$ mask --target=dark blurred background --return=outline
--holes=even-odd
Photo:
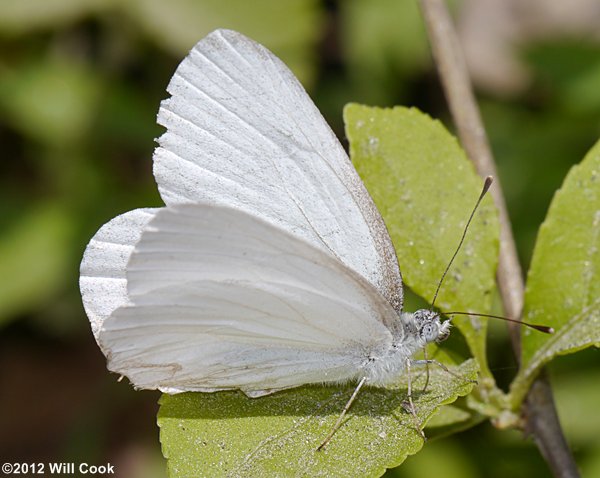
[[[119,477],[164,477],[166,473],[155,425],[158,393],[138,392],[106,371],[103,357],[92,336],[78,292],[78,268],[85,245],[97,229],[115,215],[136,208],[162,205],[150,170],[154,140],[161,132],[154,119],[171,74],[188,50],[208,32],[221,26],[236,29],[266,45],[285,61],[299,77],[335,131],[343,140],[342,106],[351,101],[383,106],[414,105],[452,127],[430,56],[416,0],[277,1],[158,0],[0,0],[0,462],[65,462],[112,463]],[[526,271],[536,236],[553,194],[567,172],[600,137],[600,3],[596,0],[458,0],[451,2],[505,190],[523,264]],[[534,445],[516,432],[499,432],[486,422],[465,433],[426,444],[425,450],[388,476],[501,477],[550,476]],[[600,370],[597,351],[588,351],[556,361],[550,368],[560,416],[584,476],[600,478]],[[516,371],[502,323],[490,328],[490,358],[500,384],[506,385]]]

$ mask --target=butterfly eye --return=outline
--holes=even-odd
[[[446,340],[449,336],[450,334],[450,330],[448,329],[444,329],[446,330],[440,330],[440,331],[436,340],[437,343],[442,342]]]
[[[438,333],[437,328],[434,327],[432,323],[425,323],[421,329],[421,337],[427,342],[431,342],[437,339],[438,337]]]

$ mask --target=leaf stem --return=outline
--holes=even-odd
[[[524,283],[505,201],[491,150],[475,98],[460,45],[444,0],[420,0],[422,10],[434,58],[451,113],[464,149],[481,176],[495,176],[496,185],[491,192],[500,215],[500,252],[497,278],[505,312],[509,318],[520,319],[523,306]],[[525,431],[533,435],[534,440],[556,477],[577,477],[578,473],[571,453],[562,432],[555,409],[551,390],[546,376],[543,372],[532,385],[525,403]],[[518,324],[509,324],[511,341],[516,357],[520,357],[520,332]]]

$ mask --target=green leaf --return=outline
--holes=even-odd
[[[431,419],[427,424],[425,429],[425,433],[429,441],[435,440],[452,435],[470,428],[488,419],[488,416],[480,414],[470,408],[466,398],[460,398],[452,404],[443,406]]]
[[[326,448],[319,453],[315,450],[332,428],[353,390],[353,385],[321,387],[310,386],[283,391],[266,397],[251,399],[239,392],[195,393],[162,396],[158,420],[163,451],[167,460],[170,477],[279,476],[375,477],[382,474],[386,468],[397,466],[409,455],[417,452],[424,442],[416,429],[412,415],[403,409],[403,402],[406,398],[406,381],[396,389],[364,388],[349,411],[347,419]],[[437,368],[431,371],[431,381],[426,391],[419,393],[422,380],[417,381],[414,395],[419,420],[424,424],[441,405],[454,401],[458,396],[469,393],[473,385],[467,380],[475,378],[478,366],[472,359],[453,369],[463,379],[459,379]]]
[[[438,413],[428,422],[427,427],[428,429],[435,428],[444,427],[467,421],[471,418],[471,414],[470,410],[455,406],[456,405],[446,405],[440,409]]]
[[[345,107],[346,134],[350,142],[350,156],[386,223],[396,250],[405,285],[427,300],[431,301],[440,278],[458,244],[467,220],[478,197],[483,183],[459,146],[457,140],[438,122],[417,110],[400,107],[384,109],[351,104]],[[442,310],[469,311],[485,313],[490,309],[495,281],[499,229],[496,210],[490,197],[484,199],[468,232],[465,242],[443,284],[436,304]],[[484,374],[490,377],[485,354],[485,321],[457,317],[454,321],[463,333]]]
[[[204,0],[200,1],[174,0],[167,2],[157,2],[153,0],[137,0],[123,3],[122,8],[129,12],[132,21],[137,22],[164,47],[179,55],[185,54],[200,39],[216,28],[231,28],[244,34],[273,50],[275,54],[283,60],[305,85],[310,81],[314,73],[312,51],[319,39],[323,20],[322,12],[316,0],[288,0],[284,2],[274,2],[270,0],[258,0],[250,2],[243,0]]]
[[[524,321],[552,326],[557,332],[551,336],[527,329],[521,331],[522,341],[521,369],[512,386],[513,405],[518,405],[541,367],[558,355],[572,353],[583,348],[600,344],[600,142],[598,142],[579,165],[572,168],[552,202],[546,219],[540,229],[528,275],[525,297]]]

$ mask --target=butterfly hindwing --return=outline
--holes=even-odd
[[[208,204],[190,204],[162,208],[147,225],[129,261],[127,276],[130,304],[119,308],[104,323],[100,336],[100,343],[109,360],[109,369],[127,376],[139,388],[159,388],[170,392],[186,390],[209,391],[238,388],[255,395],[306,383],[355,379],[371,353],[389,348],[392,338],[384,322],[396,317],[395,311],[368,281],[336,259],[307,241],[242,211]]]
[[[115,310],[128,302],[127,293],[126,267],[135,245],[140,239],[143,228],[154,216],[158,209],[137,209],[116,217],[101,227],[90,241],[85,251],[80,268],[80,289],[83,303],[91,324],[93,333],[96,338],[104,321]]]

